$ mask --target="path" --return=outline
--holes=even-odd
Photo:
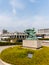
[[[1,51],[7,48],[15,46],[16,45],[11,45],[13,46],[0,46],[0,52],[3,52]],[[1,61],[0,59],[0,65],[4,65]]]

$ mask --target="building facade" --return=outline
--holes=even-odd
[[[28,34],[21,32],[13,32],[15,33],[11,32],[13,33],[8,32],[6,33],[4,33],[0,34],[0,42],[2,40],[3,41],[8,39],[12,39],[10,40],[14,39],[23,40],[27,38]]]
[[[37,35],[43,38],[49,38],[49,28],[47,29],[39,29],[37,33]]]
[[[40,29],[39,28],[38,33],[43,34],[49,34],[49,29]]]

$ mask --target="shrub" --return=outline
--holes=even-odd
[[[22,42],[10,43],[12,42],[0,42],[0,46],[12,45],[22,45]]]
[[[39,38],[39,40],[49,40],[49,38]]]

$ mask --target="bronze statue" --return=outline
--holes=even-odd
[[[28,29],[24,31],[24,32],[28,34],[28,36],[27,40],[37,40],[35,29],[34,28],[32,29]]]

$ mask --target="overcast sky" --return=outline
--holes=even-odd
[[[0,30],[5,29],[9,30],[10,31],[23,31],[27,28],[33,28],[33,27],[37,29],[42,28],[49,28],[49,0],[0,0]]]

